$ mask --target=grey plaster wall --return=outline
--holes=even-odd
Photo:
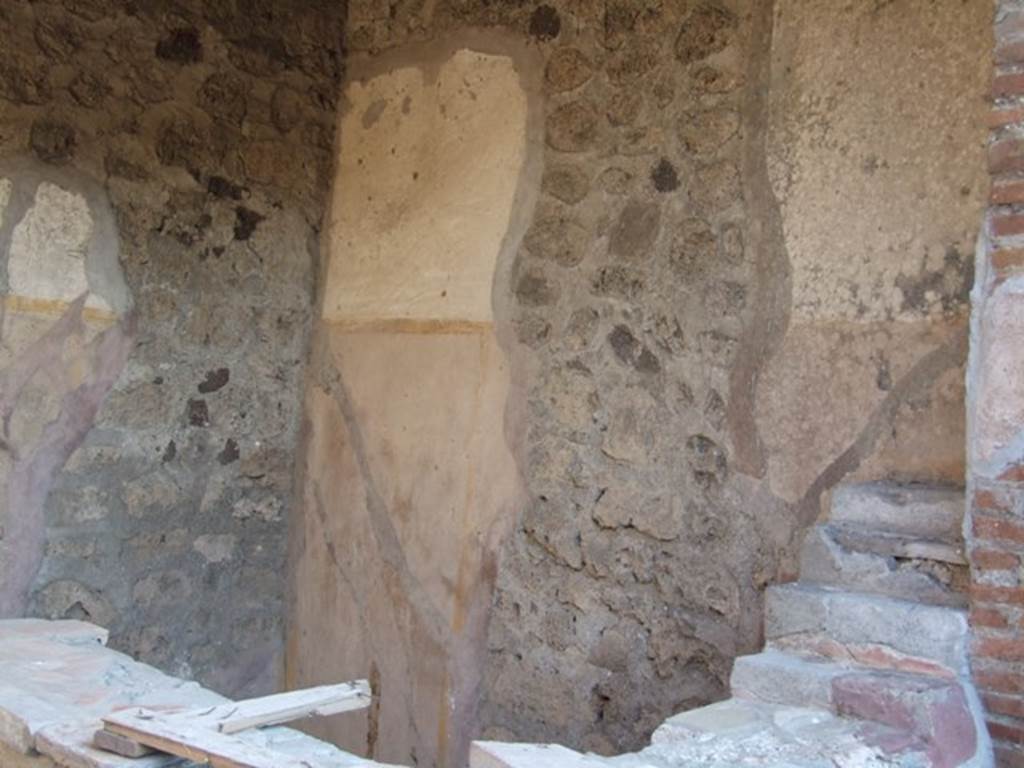
[[[13,181],[13,202],[30,196],[40,177],[87,199],[110,247],[98,269],[90,256],[87,280],[92,291],[108,297],[106,308],[64,300],[30,301],[6,291],[4,380],[28,365],[37,377],[15,392],[5,413],[5,437],[23,421],[45,434],[60,417],[67,421],[32,487],[40,500],[9,492],[3,551],[19,554],[28,594],[4,580],[4,613],[88,618],[112,629],[112,645],[178,675],[193,677],[225,693],[243,694],[275,687],[281,658],[286,534],[300,391],[316,268],[318,234],[328,186],[345,8],[337,2],[119,2],[111,0],[17,1],[0,6],[0,175]],[[57,233],[70,222],[52,212],[43,217]],[[97,358],[105,336],[121,357]],[[20,458],[8,441],[6,460],[15,465]],[[86,385],[87,397],[66,399]]]

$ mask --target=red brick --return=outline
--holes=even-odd
[[[995,59],[997,64],[1015,64],[1024,63],[1024,40],[1015,39],[1013,40],[1003,40],[998,43],[995,50]]]
[[[1009,482],[1024,482],[1024,462],[1010,467],[1001,474],[998,478],[999,480]],[[1024,265],[1024,262],[1019,262],[1013,266],[1020,266]]]
[[[972,601],[986,603],[998,603],[1012,605],[1024,605],[1024,588],[1018,587],[995,587],[973,583],[970,588],[970,594]]]
[[[988,570],[1009,570],[1017,568],[1020,564],[1020,557],[1011,553],[994,550],[982,549],[976,549],[971,551],[970,556],[970,561],[973,566]]]
[[[996,759],[996,765],[1000,768],[1024,768],[1024,744],[1011,745],[997,742],[994,746],[994,751]]]
[[[1024,107],[1007,107],[1009,108],[993,109],[989,114],[988,121],[988,125],[992,130],[1019,123],[1024,123]]]
[[[990,192],[990,203],[997,205],[1003,205],[1024,202],[1024,181],[1017,179],[1010,180],[996,180],[991,187]]]
[[[971,609],[969,618],[972,626],[1000,629],[1004,629],[1009,628],[1009,622],[1005,615],[996,608],[986,608],[976,607]]]
[[[1006,214],[999,216],[993,217],[992,224],[992,230],[994,235],[1000,237],[1006,237],[1024,234],[1024,214]]]
[[[1024,73],[1011,72],[1007,73],[996,74],[992,83],[992,96],[997,99],[1020,95],[1024,95]]]
[[[1024,672],[1006,671],[1000,671],[992,669],[975,670],[973,674],[974,681],[980,689],[991,692],[1016,694],[1024,694]]]
[[[993,267],[997,272],[1004,273],[1020,269],[1024,269],[1024,249],[1005,249],[1001,250],[992,251],[990,255],[990,261]],[[1014,467],[1011,471],[1015,470],[1019,470],[1024,474],[1024,467]],[[1001,477],[1000,479],[1011,479]],[[1024,475],[1021,479],[1024,480]]]
[[[1024,722],[1020,722],[1012,724],[1008,723],[989,720],[987,724],[990,735],[996,739],[1001,739],[1013,743],[1024,744]]]
[[[981,515],[975,514],[973,520],[973,532],[976,537],[989,540],[1024,544],[1024,525]]]
[[[1009,504],[998,494],[990,490],[976,490],[973,499],[973,506],[975,509],[990,510],[995,510],[1004,512],[1008,512],[1010,508]],[[993,259],[997,253],[1011,253],[1016,251],[1009,249],[1005,249],[992,252]]]
[[[1024,718],[1024,697],[999,695],[995,694],[983,693],[982,697],[986,710],[991,713],[1016,718]]]
[[[995,140],[990,143],[987,150],[989,172],[993,175],[1017,171],[1024,171],[1024,139],[1016,136],[1006,136]]]
[[[974,656],[996,659],[1013,662],[1024,661],[1024,637],[1000,638],[976,638],[974,642]]]

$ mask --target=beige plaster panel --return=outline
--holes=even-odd
[[[473,717],[461,703],[479,671],[474,654],[483,652],[483,614],[489,609],[495,542],[512,519],[519,492],[515,464],[504,439],[503,420],[509,382],[507,363],[490,328],[470,334],[432,334],[328,331],[339,382],[330,394],[315,386],[309,390],[306,409],[309,428],[304,493],[303,552],[296,565],[297,600],[289,644],[289,685],[303,685],[380,673],[380,712],[375,717],[376,759],[409,764],[411,756],[400,749],[413,745],[422,764],[446,753],[457,724]],[[358,716],[327,724],[316,732],[352,750],[364,749],[368,723]]]
[[[341,147],[329,237],[330,262],[322,311],[326,320],[370,320],[389,318],[487,321],[491,319],[491,292],[497,257],[511,217],[513,200],[526,152],[527,100],[511,58],[460,49],[433,71],[414,67],[401,67],[363,81],[351,81],[345,90],[346,110],[340,126]]]
[[[774,493],[791,502],[801,499],[821,473],[859,439],[877,408],[923,356],[950,344],[951,328],[943,323],[918,323],[806,325],[791,326],[783,345],[765,370],[758,396],[758,427],[767,447],[769,480]],[[873,436],[867,451],[877,451],[861,469],[865,478],[876,479],[890,476],[941,481],[962,481],[964,442],[962,368],[954,363],[936,379],[920,381],[915,395],[896,410],[896,418]]]
[[[773,44],[769,163],[771,179],[781,207],[785,239],[793,269],[793,309],[795,321],[905,319],[942,313],[942,292],[956,289],[957,276],[946,262],[947,253],[971,254],[985,198],[987,179],[984,154],[990,59],[981,53],[991,50],[992,4],[987,0],[911,0],[841,3],[830,0],[781,0],[777,3]],[[923,284],[924,276],[947,274]]]

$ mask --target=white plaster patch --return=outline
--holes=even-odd
[[[345,97],[350,106],[342,121],[340,160],[335,186],[330,239],[330,264],[324,306],[325,320],[431,319],[488,321],[492,318],[491,293],[497,258],[509,223],[517,184],[526,153],[527,100],[511,58],[460,50],[443,64],[432,81],[421,68],[407,67],[348,85]]]
[[[193,548],[203,556],[209,563],[217,563],[232,559],[236,544],[236,536],[229,534],[210,534],[199,536],[193,544]]]
[[[39,186],[32,206],[15,228],[12,237],[8,267],[10,294],[31,299],[70,302],[89,291],[85,260],[94,225],[88,203],[80,194],[66,190],[54,184],[43,182]],[[103,299],[92,293],[86,303],[88,307],[110,309]]]

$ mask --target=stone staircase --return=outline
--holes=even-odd
[[[810,530],[801,553],[801,580],[768,588],[765,600],[765,649],[761,653],[736,659],[731,679],[732,699],[670,718],[653,736],[651,746],[639,753],[611,758],[583,755],[559,747],[476,742],[470,759],[470,768],[525,768],[529,766],[703,768],[748,765],[782,768],[897,766],[943,768],[993,766],[991,748],[968,666],[969,633],[966,611],[967,566],[960,531],[965,499],[960,491],[924,487],[871,484],[839,487],[833,494],[829,520]]]

